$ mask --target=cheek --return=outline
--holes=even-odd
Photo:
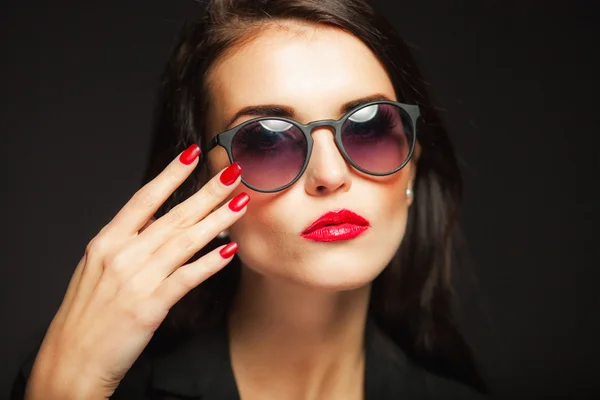
[[[379,211],[377,214],[379,227],[378,234],[379,240],[397,242],[402,239],[407,220],[408,206],[405,190],[406,185],[394,185],[387,190],[380,192],[377,201]],[[382,236],[388,237],[382,240]]]
[[[271,195],[249,191],[251,199],[245,215],[233,225],[229,229],[231,239],[239,244],[238,255],[245,265],[250,266],[257,270],[261,270],[264,268],[271,269],[270,265],[272,260],[279,260],[298,261],[302,259],[302,250],[296,245],[299,239],[293,227],[295,225],[290,213],[285,211],[287,208]]]
[[[271,240],[276,235],[285,233],[281,226],[289,221],[290,215],[284,212],[285,208],[280,203],[279,198],[281,195],[257,192],[252,190],[240,183],[232,195],[242,192],[248,193],[251,199],[246,212],[244,216],[240,219],[231,227],[230,231],[242,242],[258,236],[269,236]]]
[[[393,175],[391,179],[383,181],[376,185],[372,186],[370,200],[372,207],[377,209],[374,215],[377,215],[377,231],[374,246],[380,246],[382,250],[386,252],[391,251],[390,256],[402,242],[406,228],[410,203],[406,196],[406,190],[412,175],[411,169],[407,168],[397,174]]]
[[[409,162],[408,166],[397,173],[376,182],[368,191],[376,193],[372,197],[372,201],[378,203],[382,209],[383,214],[391,215],[406,214],[406,208],[410,205],[406,195],[406,190],[412,180],[413,172],[412,166]]]
[[[379,274],[393,256],[404,237],[408,212],[406,190],[412,171],[408,168],[391,176],[374,179],[354,176],[351,191],[340,195],[344,200],[344,206],[354,209],[368,218],[373,228],[369,235],[355,245],[347,247],[339,246],[323,251],[323,247],[306,242],[299,235],[299,231],[314,218],[314,208],[306,207],[307,201],[314,205],[327,203],[334,204],[331,200],[312,198],[305,193],[305,189],[301,184],[279,194],[266,194],[252,191],[242,185],[235,190],[249,192],[251,199],[246,214],[229,229],[231,239],[239,244],[238,255],[245,266],[259,273],[278,276],[316,285],[353,287],[369,281]]]

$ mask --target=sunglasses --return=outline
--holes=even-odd
[[[320,120],[305,124],[286,118],[274,117],[262,117],[251,119],[215,136],[204,150],[204,154],[218,146],[225,148],[231,163],[236,162],[242,167],[242,182],[251,189],[259,192],[270,193],[281,191],[291,186],[302,176],[308,165],[313,146],[312,131],[320,127],[331,127],[335,130],[334,139],[337,147],[346,161],[359,171],[374,176],[385,176],[397,172],[407,164],[413,153],[416,141],[416,122],[420,115],[419,106],[390,101],[374,101],[362,105],[353,109],[337,120]]]

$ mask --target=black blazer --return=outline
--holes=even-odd
[[[196,338],[179,343],[173,351],[161,356],[149,356],[145,351],[137,360],[121,382],[111,399],[118,400],[236,400],[240,399],[230,360],[226,327],[222,326],[213,331]],[[367,325],[365,340],[365,400],[420,399],[483,399],[488,398],[466,385],[430,373],[410,361],[404,354],[371,320]],[[23,399],[26,380],[30,373],[37,350],[28,357],[21,367],[12,387],[11,400]]]

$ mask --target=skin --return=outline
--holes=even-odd
[[[194,194],[155,221],[152,217],[172,193],[191,175],[198,164],[197,157],[186,163],[176,158],[153,180],[139,189],[107,225],[89,242],[73,274],[61,304],[46,333],[27,381],[26,400],[82,399],[109,399],[171,309],[180,299],[230,262],[233,254],[222,256],[220,247],[191,263],[187,261],[221,232],[229,228],[231,236],[239,245],[239,255],[243,263],[241,284],[229,320],[232,365],[243,399],[362,399],[364,360],[362,347],[370,284],[387,264],[403,238],[410,199],[404,195],[413,178],[415,157],[403,170],[391,176],[376,178],[361,174],[346,164],[335,146],[328,128],[313,131],[315,144],[310,164],[304,176],[290,189],[277,194],[249,193],[253,201],[235,212],[228,201],[246,189],[238,178],[228,186],[219,179],[228,162],[220,148],[208,154],[212,179]],[[209,83],[212,102],[207,123],[212,136],[223,130],[231,116],[244,106],[273,103],[295,108],[295,118],[302,122],[339,117],[341,103],[377,93],[396,100],[394,90],[384,70],[372,53],[357,39],[336,29],[287,23],[266,29],[255,39],[220,60],[211,73]],[[327,210],[346,207],[368,218],[372,228],[351,241],[318,244],[299,237],[301,231]]]
[[[298,182],[284,191],[274,194],[255,192],[240,184],[231,195],[244,191],[249,193],[252,201],[244,217],[230,227],[229,236],[240,245],[238,254],[242,262],[242,280],[229,321],[232,363],[243,399],[343,399],[362,398],[364,359],[362,344],[371,282],[388,264],[403,239],[411,199],[405,196],[415,174],[414,159],[398,173],[385,177],[373,177],[357,171],[343,159],[334,142],[332,129],[320,128],[313,131],[314,146],[308,168]],[[293,109],[295,120],[305,123],[321,119],[339,119],[342,115],[340,108],[345,102],[379,94],[397,101],[394,88],[383,66],[366,45],[357,38],[336,28],[287,21],[264,28],[254,40],[227,53],[213,68],[208,78],[211,103],[208,114],[208,131],[210,137],[257,115],[244,115],[230,124],[232,116],[243,107],[257,105],[278,105]],[[371,228],[355,239],[328,243],[314,242],[301,237],[300,233],[324,212],[346,207],[370,221]],[[214,174],[229,164],[225,150],[219,147],[208,154],[209,170]]]

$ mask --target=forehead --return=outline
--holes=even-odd
[[[356,37],[337,28],[320,25],[309,25],[288,21],[267,27],[259,33],[257,37],[238,48],[233,49],[216,64],[208,78],[211,101],[209,112],[212,128],[218,131],[229,117],[242,108],[250,105],[271,104],[286,105],[295,109],[298,120],[310,120],[339,117],[339,108],[344,102],[378,93],[396,99],[394,89],[383,66],[371,50]]]

